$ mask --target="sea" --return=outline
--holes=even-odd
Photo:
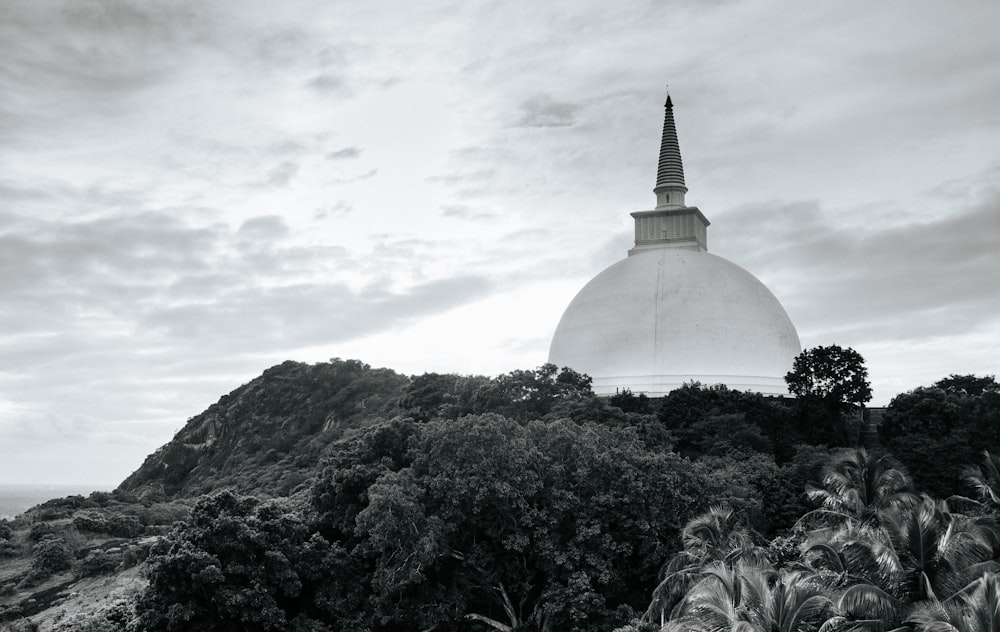
[[[66,484],[62,485],[48,484],[8,484],[0,483],[0,519],[10,519],[30,508],[35,506],[47,500],[74,495],[82,495],[86,496],[95,491],[111,491],[111,487],[104,485]]]

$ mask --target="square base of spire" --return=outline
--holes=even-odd
[[[684,207],[678,209],[641,211],[630,213],[635,221],[635,247],[629,251],[629,255],[653,248],[680,248],[707,251],[707,228],[709,222],[697,207]]]

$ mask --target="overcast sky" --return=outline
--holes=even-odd
[[[667,1],[170,2],[0,0],[0,482],[67,482],[115,485],[186,422],[224,394],[280,361],[354,358],[412,375],[427,371],[494,374],[541,365],[562,310],[590,277],[625,255],[632,242],[631,211],[651,209],[665,86],[670,84],[689,191],[687,198],[710,218],[709,250],[746,268],[771,288],[796,324],[803,346],[851,345],[866,357],[878,403],[952,373],[998,373],[1000,324],[1000,4],[994,0],[881,2]]]

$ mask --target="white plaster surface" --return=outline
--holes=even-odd
[[[650,395],[662,395],[692,380],[706,385],[725,384],[731,388],[771,394],[787,394],[784,379],[801,347],[795,328],[775,296],[749,272],[721,257],[695,250],[662,248],[633,254],[602,271],[581,290],[566,309],[554,335],[549,351],[549,362],[591,375],[596,394],[612,394],[623,387]]]

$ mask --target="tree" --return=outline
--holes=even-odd
[[[975,397],[981,396],[986,392],[1000,390],[1000,384],[997,383],[993,375],[982,376],[982,377],[970,374],[966,375],[950,374],[949,376],[936,382],[934,386],[948,392]]]
[[[997,563],[992,560],[996,535],[995,524],[951,512],[943,502],[924,496],[916,503],[898,505],[884,514],[879,525],[848,522],[838,529],[816,531],[810,534],[806,551],[807,563],[818,572],[834,573],[837,578],[836,586],[844,588],[839,601],[841,623],[855,624],[850,629],[856,629],[864,622],[881,622],[883,629],[892,629],[911,619],[908,613],[918,604],[928,599],[950,601],[961,597],[971,583],[985,572],[997,570]]]
[[[715,631],[720,630],[746,631],[765,630],[776,632],[799,632],[818,629],[835,612],[829,590],[821,578],[802,570],[780,574],[770,567],[739,563],[733,567],[717,564],[706,569],[701,580],[691,588],[679,606],[675,617],[660,628],[665,632]]]
[[[891,441],[899,437],[918,435],[924,435],[934,440],[941,439],[950,435],[957,429],[968,427],[969,399],[962,394],[936,387],[919,387],[909,392],[895,396],[887,408],[879,429],[880,438],[885,441]]]
[[[354,555],[372,561],[372,621],[383,627],[456,629],[465,620],[496,630],[599,630],[620,624],[646,603],[647,591],[686,517],[701,509],[706,483],[692,467],[671,453],[648,451],[631,428],[610,428],[594,423],[579,424],[566,420],[513,421],[495,414],[423,423],[410,443],[411,465],[395,472],[385,471],[364,493],[368,504],[356,517]]]
[[[642,414],[653,414],[653,408],[649,398],[644,393],[640,393],[637,397],[630,389],[626,388],[609,397],[608,404],[617,407],[626,413],[631,412]]]
[[[737,413],[708,416],[689,426],[684,434],[688,441],[687,445],[695,448],[696,454],[712,456],[728,456],[733,454],[760,453],[770,455],[774,452],[771,442],[758,425],[748,421],[745,414]]]
[[[974,438],[978,424],[976,405],[981,398],[971,397],[956,391],[935,387],[919,387],[909,392],[898,395],[890,402],[879,428],[881,443],[904,463],[920,488],[937,496],[946,497],[959,491],[962,487],[963,469],[975,460],[977,448],[985,445]],[[984,436],[988,436],[989,428],[983,428]]]
[[[757,393],[746,393],[728,389],[725,385],[703,386],[698,383],[689,383],[673,391],[663,398],[658,413],[661,423],[677,438],[676,451],[686,456],[697,457],[707,452],[719,454],[728,453],[733,446],[745,446],[774,455],[777,462],[784,462],[794,454],[794,439],[787,407]],[[743,440],[734,439],[736,434],[746,434]]]
[[[994,570],[997,563],[992,561],[994,551],[992,542],[995,538],[995,525],[950,512],[945,502],[924,496],[916,506],[898,511],[886,522],[885,531],[899,562],[900,574],[897,582],[901,592],[911,603],[936,596],[946,599],[961,592],[965,587],[985,570]]]
[[[200,499],[194,507],[189,521],[176,527],[170,535],[155,546],[148,571],[149,587],[136,603],[138,629],[153,631],[215,630],[278,631],[341,628],[342,623],[361,603],[350,596],[356,587],[342,549],[315,534],[293,509],[279,502],[264,502],[226,490]]]
[[[409,465],[411,461],[409,450],[410,442],[419,430],[419,424],[407,419],[392,419],[352,432],[334,444],[330,457],[311,489],[311,507],[318,515],[317,521],[322,535],[330,540],[344,542],[349,548],[355,544],[357,515],[367,507],[368,488],[385,473],[397,471]]]
[[[821,523],[837,526],[851,519],[863,526],[879,526],[884,518],[898,507],[915,501],[912,482],[897,460],[887,454],[876,454],[863,449],[852,449],[840,453],[835,460],[824,469],[820,486],[806,485],[806,495],[819,509],[803,517],[804,521],[809,522],[818,518]]]
[[[980,465],[967,467],[964,471],[964,479],[975,491],[979,503],[996,514],[1000,511],[1000,455],[992,454],[988,451],[983,451]]]
[[[1000,579],[996,574],[988,572],[972,583],[964,590],[953,598],[943,600],[933,597],[918,605],[911,614],[909,618],[916,632],[989,632],[1000,629]]]
[[[858,408],[871,399],[871,390],[863,357],[852,349],[835,346],[817,347],[805,350],[796,357],[792,369],[785,377],[789,392],[796,396],[793,406],[794,427],[805,440],[814,445],[822,444],[835,447],[845,447],[859,445],[865,436],[862,432],[863,422]]]
[[[712,564],[731,566],[754,550],[752,536],[731,508],[717,506],[689,521],[681,534],[682,550],[675,554],[661,570],[659,583],[654,591],[652,600],[643,618],[647,622],[662,622],[669,618],[674,609],[684,596],[701,577],[706,567]]]
[[[861,354],[851,348],[844,349],[836,345],[816,347],[802,351],[794,360],[792,370],[784,376],[790,393],[801,398],[811,398],[852,407],[864,405],[872,398],[872,392],[868,377],[868,372]]]
[[[544,418],[558,404],[595,398],[590,377],[565,367],[561,369],[549,362],[533,370],[517,370],[499,376],[479,389],[473,397],[474,413],[492,412],[523,421]]]
[[[879,427],[879,436],[883,445],[894,453],[907,467],[919,487],[937,496],[946,497],[959,492],[964,486],[968,466],[976,460],[976,455],[984,449],[993,450],[1000,444],[1000,390],[992,376],[985,377],[952,375],[928,387],[919,387],[896,396],[890,403]]]
[[[413,417],[416,421],[425,421],[438,417],[455,419],[473,412],[473,397],[478,390],[490,385],[491,379],[481,376],[462,376],[453,374],[426,373],[411,379],[400,402],[400,406],[404,415]]]

